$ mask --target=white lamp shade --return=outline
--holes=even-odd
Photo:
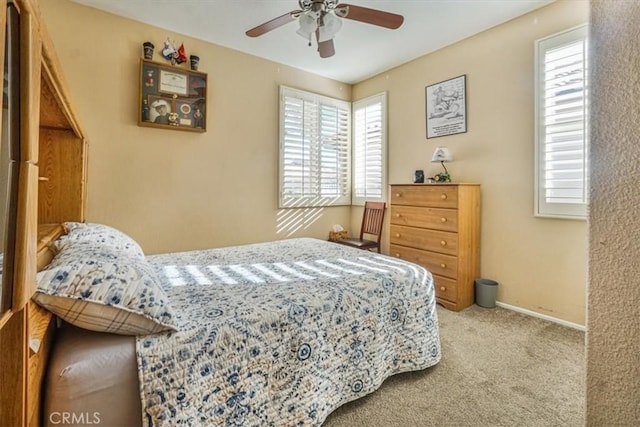
[[[337,32],[341,29],[342,23],[341,19],[337,17],[331,13],[327,13],[323,18],[324,25],[319,28],[318,42],[322,42],[327,41],[333,38]]]
[[[299,17],[299,21],[300,27],[297,31],[297,35],[298,34],[306,39],[308,39],[312,33],[316,31],[317,27],[317,21],[314,14],[305,14]]]
[[[431,160],[433,162],[450,162],[454,159],[453,158],[451,153],[447,147],[436,147]]]

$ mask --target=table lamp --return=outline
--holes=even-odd
[[[436,147],[432,157],[431,162],[440,162],[444,168],[444,172],[436,174],[433,178],[434,181],[439,182],[451,182],[451,178],[445,165],[443,164],[446,162],[452,162],[453,158],[448,148],[446,147]]]

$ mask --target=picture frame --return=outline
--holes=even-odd
[[[141,58],[140,67],[140,81],[138,119],[138,126],[195,132],[206,132],[207,120],[206,116],[207,94],[207,74],[197,71],[164,64]]]
[[[463,75],[430,85],[425,87],[426,119],[426,135],[427,139],[463,133],[467,132],[466,84],[466,75]]]

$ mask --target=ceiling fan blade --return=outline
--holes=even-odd
[[[246,35],[250,37],[257,37],[282,26],[296,19],[299,15],[298,11],[292,11],[253,28],[247,31]]]
[[[400,27],[404,20],[403,16],[396,14],[379,10],[347,4],[341,3],[334,9],[337,16],[348,19],[392,29],[396,29]]]

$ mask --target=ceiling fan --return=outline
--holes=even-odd
[[[247,31],[246,35],[250,37],[257,37],[297,19],[300,25],[297,34],[308,39],[311,47],[312,34],[315,34],[319,53],[321,58],[328,58],[335,54],[333,38],[342,26],[341,17],[390,29],[396,29],[400,27],[404,20],[403,16],[396,14],[374,9],[342,3],[339,4],[339,0],[298,0],[300,9],[292,11],[262,24]]]

